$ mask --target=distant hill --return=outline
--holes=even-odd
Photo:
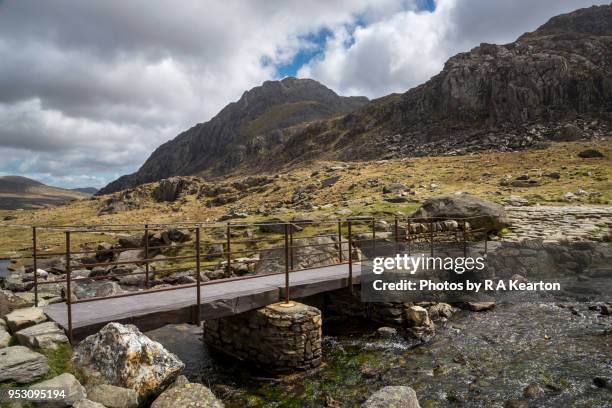
[[[31,209],[45,206],[62,204],[77,199],[88,198],[93,193],[85,193],[78,191],[48,186],[35,180],[20,176],[0,176],[0,209],[12,210],[21,208],[26,209]]]
[[[94,187],[83,187],[81,188],[74,188],[69,190],[73,191],[80,192],[91,195],[97,194],[96,193],[100,190]]]

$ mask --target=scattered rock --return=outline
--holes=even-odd
[[[9,344],[12,337],[11,336],[3,327],[0,327],[0,349],[3,348],[8,347]]]
[[[84,399],[82,400],[77,401],[73,404],[73,408],[108,408],[103,405],[97,402],[92,401],[88,399]]]
[[[566,142],[579,140],[585,137],[584,131],[578,127],[572,124],[565,124],[562,128],[555,132],[549,135],[549,139],[555,141],[562,142]]]
[[[405,386],[386,386],[370,396],[362,406],[364,408],[420,408],[416,393],[411,387]]]
[[[324,187],[329,187],[337,183],[341,178],[341,176],[337,175],[324,179],[321,183],[321,185]]]
[[[29,307],[31,308],[27,308],[15,310],[4,317],[6,321],[10,331],[14,333],[27,327],[35,325],[44,322],[46,318],[41,308]]]
[[[132,389],[115,386],[107,384],[101,384],[88,388],[88,398],[93,401],[101,404],[108,408],[134,408],[138,407],[138,394]]]
[[[389,337],[393,337],[397,335],[397,329],[390,327],[381,327],[376,330],[376,334],[378,337],[382,337],[384,338]]]
[[[597,377],[593,378],[593,383],[596,387],[601,388],[606,388],[610,387],[611,382],[609,378],[601,377]]]
[[[20,344],[31,348],[50,349],[56,349],[61,344],[68,343],[68,339],[62,329],[54,322],[49,321],[25,328],[15,333],[15,337]]]
[[[451,316],[458,310],[449,304],[441,302],[429,307],[427,310],[430,319],[436,321],[442,319],[447,319],[451,317]]]
[[[134,325],[124,325],[112,322],[106,325],[97,333],[86,338],[75,348],[73,360],[77,368],[80,369],[89,384],[109,384],[121,387],[130,388],[137,392],[141,400],[147,400],[157,395],[167,386],[172,383],[184,368],[184,364],[173,354],[167,351],[160,343],[153,341],[144,335]]]
[[[106,281],[96,280],[98,281],[85,282],[74,285],[73,294],[79,299],[97,297],[104,297],[116,295],[124,292],[118,283],[113,281]]]
[[[408,189],[408,188],[409,187],[402,183],[393,183],[383,187],[383,193],[386,194],[395,193],[399,193],[404,191]]]
[[[223,408],[224,404],[216,398],[210,390],[202,384],[182,381],[163,392],[152,404],[150,408],[172,408],[177,407],[210,408]]]
[[[466,305],[469,310],[477,312],[490,310],[494,308],[496,304],[493,300],[489,302],[467,302]]]
[[[519,196],[516,196],[512,195],[504,199],[504,200],[507,205],[516,206],[525,206],[529,205],[529,201],[526,199]]]
[[[13,346],[0,349],[0,382],[7,381],[12,381],[23,384],[32,382],[41,378],[46,375],[50,368],[49,367],[47,358],[43,355],[23,346]]]
[[[561,178],[561,174],[558,172],[551,172],[544,175],[546,177],[558,180]]]
[[[63,373],[56,377],[30,386],[29,389],[62,389],[65,393],[65,397],[60,400],[51,400],[41,401],[38,405],[46,407],[70,407],[77,401],[87,398],[87,394],[85,389],[73,375],[69,373]]]
[[[599,151],[595,149],[587,149],[583,151],[581,151],[578,155],[579,157],[584,158],[600,158],[605,157],[604,154]]]
[[[543,395],[544,391],[538,384],[534,383],[531,383],[525,387],[523,391],[523,396],[526,398],[537,398]]]

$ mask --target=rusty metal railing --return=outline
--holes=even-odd
[[[71,226],[32,226],[32,264],[34,271],[34,304],[39,305],[39,285],[65,283],[66,287],[64,297],[67,309],[68,337],[73,341],[73,304],[195,287],[196,297],[192,312],[192,321],[198,324],[201,320],[202,290],[208,285],[255,278],[263,276],[284,274],[284,302],[290,302],[290,273],[311,268],[296,268],[295,263],[301,258],[324,255],[332,260],[335,252],[337,261],[331,264],[348,264],[348,287],[354,291],[353,266],[360,261],[353,256],[354,248],[366,243],[371,243],[372,255],[376,254],[376,242],[382,240],[394,242],[398,252],[400,243],[405,243],[409,255],[414,246],[427,244],[433,257],[435,243],[452,242],[462,242],[464,255],[467,255],[470,236],[480,233],[484,233],[486,250],[486,231],[481,228],[473,228],[469,225],[480,217],[455,219],[394,217],[392,223],[371,217],[355,217],[343,219],[318,221],[271,221],[252,223],[189,223],[129,225]],[[73,286],[85,282],[101,280],[116,280],[124,276],[145,275],[142,289],[106,296],[97,296],[73,299]],[[90,234],[101,235],[143,232],[140,244],[105,248],[88,249],[89,242],[81,243],[79,250],[73,250],[74,237],[80,234]],[[251,258],[252,263],[282,261],[282,269],[258,274],[252,273],[248,264],[246,276],[238,276],[232,269],[232,264],[245,261],[234,257],[247,254],[258,254],[259,258]],[[39,261],[58,256],[64,258],[65,279],[40,280],[38,276]],[[40,251],[40,234],[43,230],[47,232],[63,232],[64,251]],[[95,262],[82,263],[82,269],[92,270],[96,267],[105,267],[108,274],[74,278],[72,261],[78,256],[83,261],[83,256],[95,254]],[[193,283],[156,287],[152,283],[163,282],[164,274],[193,271]],[[209,265],[225,271],[226,277],[202,281],[202,267]],[[181,266],[157,270],[156,262],[172,263],[177,261],[192,262],[194,266]],[[130,250],[139,250],[145,258],[120,261],[121,253]],[[171,231],[180,235],[187,240],[177,243],[169,238],[165,239],[163,234],[169,235]],[[112,273],[115,268],[133,264],[137,266],[130,272]],[[156,259],[152,254],[175,250],[177,255]],[[307,243],[311,239],[329,237],[331,242]],[[317,229],[315,235],[299,234],[310,228]],[[152,237],[167,245],[151,245]],[[327,252],[319,248],[327,246],[338,246]],[[256,238],[253,229],[257,230],[264,236]],[[224,239],[219,241],[220,231],[224,231]],[[391,231],[380,231],[387,225]],[[207,247],[208,251],[203,253],[202,249]],[[346,254],[343,245],[346,241]]]

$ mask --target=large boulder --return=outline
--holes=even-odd
[[[499,231],[511,224],[503,206],[474,196],[466,193],[458,195],[450,195],[431,198],[427,200],[423,203],[422,207],[417,210],[413,216],[417,218],[441,218],[456,219],[470,217],[478,217],[467,221],[472,229],[483,229],[489,232]]]
[[[5,316],[4,320],[5,319],[9,328],[11,332],[15,332],[25,328],[31,326],[44,322],[46,318],[42,309],[38,308],[31,307],[27,308],[15,310]]]
[[[165,388],[172,383],[184,368],[184,364],[173,354],[167,351],[161,344],[150,339],[144,335],[134,325],[124,325],[112,322],[103,327],[99,332],[86,338],[75,349],[73,359],[75,365],[83,374],[88,384],[111,384],[119,387],[130,388],[137,392],[141,401],[146,401],[156,396]]]
[[[415,392],[411,387],[405,386],[387,386],[372,394],[362,406],[364,408],[420,408],[420,406]]]
[[[68,343],[68,339],[63,330],[54,322],[49,321],[28,327],[15,333],[15,337],[20,344],[31,348],[50,349],[56,349],[61,344]]]
[[[29,389],[57,389],[65,392],[65,397],[61,399],[41,401],[34,405],[53,408],[54,407],[71,407],[77,401],[85,399],[87,395],[85,388],[80,383],[72,374],[64,373],[56,377],[30,386]]]
[[[176,407],[209,408],[224,408],[224,404],[218,400],[210,390],[204,385],[197,383],[191,383],[182,375],[174,385],[160,395],[152,404],[150,408],[172,408]]]
[[[13,346],[0,349],[0,382],[7,381],[11,381],[22,384],[32,382],[41,378],[46,375],[50,368],[49,367],[47,358],[43,355],[23,346]]]

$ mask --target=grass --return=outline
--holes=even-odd
[[[308,212],[308,216],[319,219],[338,218],[337,211],[349,207],[354,215],[390,216],[397,213],[410,214],[427,198],[438,195],[468,192],[493,201],[503,203],[504,199],[512,195],[526,198],[533,203],[567,205],[563,194],[580,190],[602,193],[599,197],[579,198],[582,204],[609,204],[612,199],[612,140],[553,143],[548,149],[513,152],[483,152],[466,156],[431,157],[350,163],[345,169],[337,171],[341,178],[335,185],[316,189],[309,201],[320,209]],[[31,225],[102,224],[131,224],[214,221],[232,209],[249,213],[248,217],[234,222],[254,222],[269,218],[257,212],[261,208],[280,219],[289,219],[303,211],[291,207],[291,200],[296,188],[330,177],[329,166],[343,164],[335,162],[319,162],[301,168],[289,169],[279,175],[265,191],[250,194],[234,203],[212,208],[194,196],[189,196],[177,203],[158,203],[150,201],[142,208],[126,212],[99,216],[98,212],[102,204],[97,200],[82,200],[58,207],[19,211],[0,211],[0,219],[7,215],[16,216],[15,220],[0,222],[0,258],[27,255],[31,250]],[[400,182],[412,187],[415,194],[409,196],[415,203],[390,203],[384,200],[383,185]],[[95,244],[102,240],[116,242],[117,234],[97,235],[82,233],[72,235],[73,248],[95,248]],[[64,237],[62,232],[39,231],[39,248],[57,251],[64,251]],[[526,173],[541,183],[537,187],[520,188],[501,186],[500,182],[505,178],[513,178]],[[583,159],[576,155],[586,148],[596,148],[604,154],[605,158]],[[559,172],[559,180],[545,176],[552,172]],[[332,204],[332,208],[320,208],[326,204]],[[227,182],[235,180],[231,176]],[[432,183],[438,186],[431,188]]]

